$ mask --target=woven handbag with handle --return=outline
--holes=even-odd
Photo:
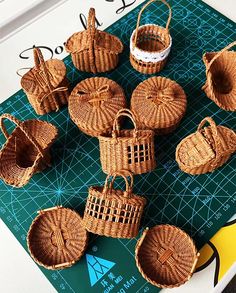
[[[111,175],[107,176],[104,187],[97,186],[89,188],[89,196],[88,196],[83,219],[87,230],[93,233],[110,237],[119,238],[132,238],[137,236],[139,229],[140,222],[144,207],[146,203],[146,199],[132,193],[133,185],[133,177],[131,173],[123,170],[114,174],[113,178],[110,185],[108,181]],[[124,191],[112,188],[114,181],[117,176],[122,176],[126,184],[126,190]],[[127,177],[128,175],[131,179],[131,183],[128,182]]]

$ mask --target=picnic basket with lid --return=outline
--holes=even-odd
[[[131,100],[131,108],[137,120],[137,126],[140,128],[150,129],[154,130],[158,134],[167,134],[175,130],[179,124],[184,115],[186,111],[186,107],[187,103],[186,96],[184,91],[180,85],[170,79],[163,77],[152,77],[140,83],[133,92]]]
[[[223,165],[230,157],[236,150],[236,133],[232,130],[224,126],[217,126],[213,119],[210,117],[205,117],[201,122],[198,127],[196,132],[189,135],[180,142],[176,149],[176,160],[181,170],[185,172],[193,175],[198,174],[202,174],[206,173],[211,172]],[[207,122],[209,123],[209,127],[203,127]]]
[[[219,52],[215,52],[205,53],[203,56],[203,61],[206,67],[206,82],[202,89],[203,89],[208,97],[212,100],[221,108],[228,111],[236,111],[236,51],[227,51],[231,48],[236,45],[236,41],[227,46]]]
[[[35,66],[22,76],[21,85],[23,89],[27,96],[30,103],[38,115],[42,115],[50,112],[59,110],[59,108],[67,103],[68,95],[69,97],[68,82],[66,76],[66,67],[63,61],[56,59],[50,59],[45,62],[41,51],[38,47],[33,50]]]
[[[101,31],[95,28],[95,9],[90,7],[87,24],[87,28],[85,31],[74,33],[67,41],[65,45],[66,51],[71,54],[72,60],[75,67],[79,70],[89,72],[96,73],[109,71],[113,69],[117,66],[119,57],[118,55],[123,51],[123,45],[119,38],[106,32]]]
[[[139,13],[136,28],[133,32],[130,39],[130,61],[133,68],[142,73],[147,74],[153,74],[158,72],[162,70],[165,65],[172,46],[172,39],[169,33],[169,27],[171,19],[172,13],[170,5],[164,0],[151,0],[145,4]],[[152,3],[158,1],[164,3],[168,7],[169,11],[169,16],[165,28],[154,24],[147,24],[140,26],[140,21],[143,11]]]
[[[152,171],[156,166],[155,156],[154,151],[154,132],[151,130],[144,130],[138,129],[136,124],[136,120],[133,114],[130,110],[126,109],[122,109],[118,111],[118,112],[114,120],[112,134],[108,135],[99,136],[100,154],[100,159],[102,167],[103,172],[107,174],[111,174],[117,171],[123,170],[123,169],[131,171],[134,174],[140,174]],[[127,116],[132,122],[135,128],[133,129],[120,130],[119,119]]]
[[[50,157],[49,148],[56,139],[58,132],[55,126],[45,121],[35,120],[27,120],[22,122],[9,114],[2,114],[0,117],[0,127],[7,140],[0,152],[0,178],[7,184],[17,187],[21,187],[27,184],[34,173],[41,171],[46,167],[50,165]],[[12,121],[16,126],[15,130],[10,135],[8,132],[4,124],[5,119]]]
[[[104,187],[97,186],[95,187],[90,187],[83,220],[86,228],[89,232],[110,237],[119,238],[132,238],[137,236],[139,229],[140,222],[145,204],[146,204],[146,199],[140,196],[133,194],[132,190],[133,186],[133,177],[131,173],[123,170],[119,172],[115,172],[109,185],[108,179],[112,176],[108,175],[105,182]],[[124,191],[113,188],[113,183],[117,176],[121,176],[125,180],[126,186],[126,190]],[[127,179],[128,175],[131,179],[130,185]]]
[[[56,206],[48,209],[40,210],[37,217],[33,221],[29,229],[27,237],[27,243],[30,254],[34,261],[45,268],[53,270],[66,268],[71,266],[82,257],[87,246],[88,240],[88,233],[84,227],[82,219],[78,213],[68,208],[65,208],[61,206]]]
[[[137,243],[135,253],[136,264],[143,277],[150,283],[155,286],[162,288],[171,288],[180,286],[190,279],[194,271],[199,255],[192,239],[183,231],[175,226],[167,225],[157,225],[150,229],[147,228]]]
[[[101,77],[94,77],[92,78],[88,78],[80,82],[73,90],[69,98],[69,113],[71,118],[76,125],[84,132],[89,135],[94,136],[98,136],[103,134],[107,134],[111,132],[114,119],[118,111],[126,106],[126,101],[123,89],[115,82],[107,78]]]

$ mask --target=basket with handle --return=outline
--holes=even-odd
[[[236,45],[236,40],[218,52],[208,52],[203,55],[203,61],[206,67],[206,82],[202,89],[203,89],[208,97],[213,101],[221,108],[228,111],[236,111],[236,51],[229,51],[229,49]]]
[[[121,109],[117,114],[114,120],[112,134],[110,135],[99,136],[100,154],[100,159],[103,171],[108,174],[112,174],[114,172],[125,169],[130,171],[134,174],[140,174],[148,172],[153,170],[156,166],[155,156],[154,151],[154,130],[146,130],[138,129],[136,123],[135,118],[131,110],[125,109]],[[128,117],[132,122],[134,126],[134,129],[120,130],[119,119],[123,117]]]
[[[97,186],[95,187],[90,187],[83,219],[86,229],[90,232],[101,235],[117,238],[132,238],[137,236],[139,229],[140,222],[145,204],[146,204],[146,199],[140,196],[133,194],[132,190],[133,188],[133,177],[131,173],[122,169],[120,172],[116,172],[112,175],[113,177],[109,185],[110,174],[107,176],[104,187]],[[126,188],[125,191],[113,188],[113,183],[117,176],[122,176],[126,184]],[[131,179],[131,183],[127,180],[128,175]]]
[[[7,140],[2,148],[0,152],[0,178],[7,184],[17,187],[21,187],[27,184],[34,173],[41,171],[46,167],[50,165],[50,157],[49,148],[56,139],[58,132],[55,126],[45,121],[35,120],[27,120],[23,122],[20,121],[10,114],[2,114],[0,117],[0,127],[4,135]],[[12,121],[16,126],[13,132],[9,134],[4,124],[5,119]]]
[[[35,66],[22,76],[21,81],[21,85],[23,89],[27,96],[30,103],[38,115],[42,115],[50,112],[59,110],[59,108],[67,103],[68,95],[69,97],[68,82],[66,76],[66,67],[63,61],[56,59],[50,59],[46,61],[44,59],[41,50],[38,48],[34,48],[33,53]]]
[[[133,68],[142,73],[147,74],[153,74],[158,72],[162,70],[165,65],[172,46],[172,39],[169,33],[169,27],[172,15],[171,6],[164,0],[151,0],[143,6],[138,16],[136,28],[133,32],[130,39],[130,61]],[[143,11],[152,3],[158,1],[164,3],[168,7],[169,11],[169,15],[165,28],[154,24],[147,24],[140,26],[140,21]]]
[[[90,8],[88,17],[87,26],[86,30],[81,32],[75,33],[68,39],[65,45],[66,51],[71,54],[72,60],[75,67],[80,70],[83,71],[95,73],[109,71],[113,69],[117,66],[119,58],[119,54],[123,51],[123,45],[119,38],[106,32],[101,31],[95,28],[95,8]]]

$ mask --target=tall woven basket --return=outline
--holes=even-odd
[[[137,236],[141,218],[146,201],[143,197],[136,195],[132,193],[133,183],[133,178],[132,174],[126,171],[122,171],[119,173],[115,173],[110,184],[108,182],[110,175],[107,176],[104,187],[90,187],[83,220],[86,228],[89,232],[110,237],[119,238],[132,238]],[[114,179],[118,176],[122,176],[126,184],[126,190],[124,191],[113,188]],[[130,176],[131,180],[130,185],[126,176]]]
[[[202,89],[203,89],[208,97],[212,100],[221,108],[228,111],[236,111],[236,52],[232,51],[227,51],[231,48],[236,45],[236,41],[227,46],[222,50],[218,52],[212,52],[203,54],[203,61],[206,67],[206,82]]]
[[[132,112],[127,109],[121,109],[117,114],[114,121],[112,135],[98,136],[100,148],[100,157],[102,169],[105,173],[110,174],[124,169],[130,171],[134,174],[140,174],[148,172],[153,170],[156,166],[155,156],[154,151],[154,132],[151,130],[141,130],[137,128],[135,119]],[[129,118],[134,125],[134,129],[120,130],[119,122],[119,118],[125,117],[125,116]]]
[[[74,66],[78,69],[82,71],[90,72],[94,73],[110,71],[116,67],[118,63],[119,57],[118,55],[123,51],[123,45],[119,38],[106,32],[101,31],[95,28],[95,8],[90,8],[88,17],[87,28],[85,31],[79,32],[72,35],[67,41],[65,45],[66,51],[71,54],[72,59]]]
[[[42,171],[45,167],[50,166],[50,155],[49,151],[50,147],[57,137],[58,132],[55,126],[45,121],[35,120],[27,120],[22,122],[9,114],[4,114],[0,116],[0,127],[7,140],[0,152],[0,178],[7,184],[17,187],[21,187],[27,184],[34,173]],[[5,119],[12,121],[16,126],[15,130],[10,134],[8,133],[4,124]]]
[[[164,0],[151,0],[143,6],[138,16],[136,28],[133,32],[130,39],[130,61],[133,68],[142,73],[147,74],[153,74],[158,72],[162,70],[165,65],[172,46],[172,39],[169,33],[169,27],[172,15],[171,6]],[[152,3],[158,1],[164,3],[168,7],[169,11],[169,16],[165,28],[154,24],[147,24],[140,26],[140,21],[143,11]]]

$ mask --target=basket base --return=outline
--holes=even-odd
[[[160,72],[164,67],[166,63],[168,58],[167,58],[162,61],[154,63],[150,62],[144,62],[140,60],[137,60],[131,53],[130,55],[130,62],[133,68],[139,72],[145,74],[154,74]]]

